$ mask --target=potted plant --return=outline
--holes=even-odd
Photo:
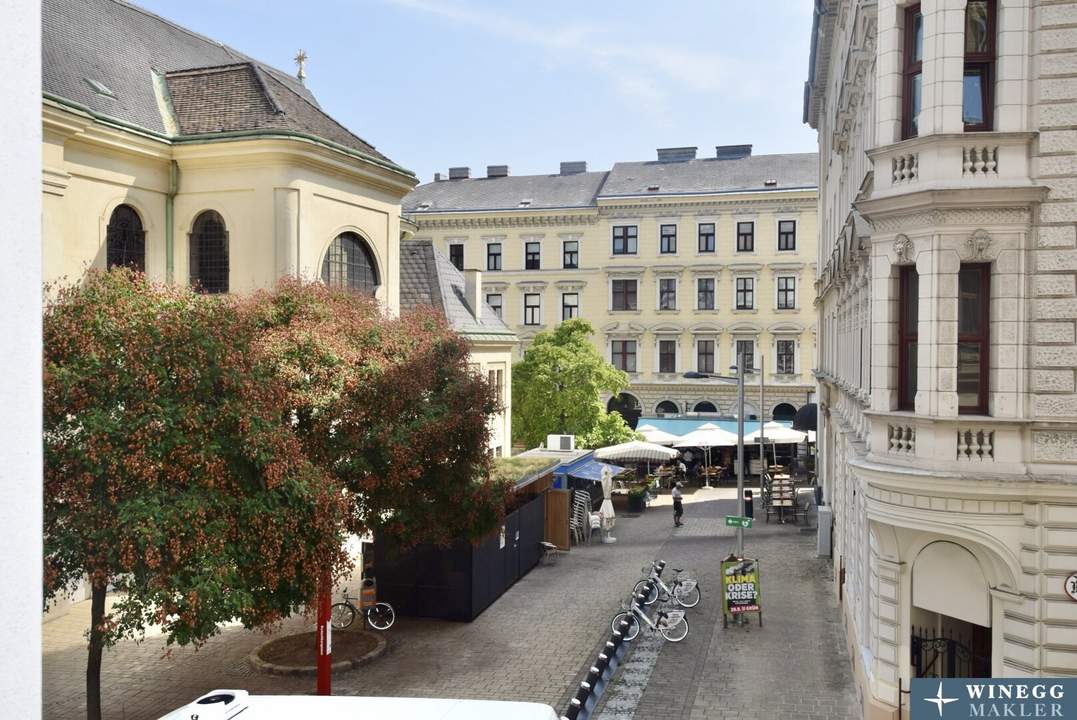
[[[628,491],[628,508],[629,512],[642,512],[646,509],[647,491],[646,486],[635,486]]]

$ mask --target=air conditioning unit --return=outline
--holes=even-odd
[[[556,435],[552,434],[547,436],[546,448],[552,450],[571,451],[575,450],[575,435]]]

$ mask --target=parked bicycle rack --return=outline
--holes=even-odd
[[[624,638],[624,633],[629,627],[627,620],[621,620],[620,629],[613,631],[572,698],[561,720],[588,720],[598,703],[625,655],[627,642]],[[649,579],[645,592],[633,596],[633,601],[638,607],[643,608],[645,600],[654,584],[654,579]],[[659,561],[657,571],[659,576],[666,565],[665,561]]]

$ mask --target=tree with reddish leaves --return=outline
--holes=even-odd
[[[445,544],[458,539],[478,539],[496,527],[502,518],[509,488],[490,479],[490,465],[488,417],[499,409],[494,388],[469,365],[469,346],[434,309],[420,309],[396,318],[385,315],[373,300],[342,290],[284,279],[275,290],[257,293],[249,302],[250,313],[262,330],[257,352],[287,383],[292,424],[309,460],[341,483],[349,500],[348,531],[360,535],[370,532],[390,535],[404,548],[425,542]]]
[[[293,392],[255,349],[262,329],[231,299],[151,284],[127,270],[89,274],[79,285],[58,289],[47,302],[44,318],[44,566],[46,600],[56,599],[88,577],[92,590],[87,677],[87,717],[96,720],[101,716],[100,675],[103,648],[124,637],[139,636],[150,625],[160,625],[170,643],[201,643],[217,632],[221,622],[237,619],[249,627],[273,623],[311,602],[321,572],[340,573],[346,568],[342,533],[348,508],[336,479],[305,458],[304,448],[281,413]],[[106,612],[106,591],[110,586],[121,593],[119,601]]]

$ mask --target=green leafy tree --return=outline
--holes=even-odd
[[[303,449],[281,414],[288,391],[253,350],[260,331],[228,297],[198,295],[187,289],[154,285],[125,269],[89,274],[82,283],[52,292],[44,314],[44,589],[47,603],[88,577],[92,590],[87,673],[87,716],[93,720],[101,717],[100,676],[103,648],[123,638],[141,635],[150,624],[162,627],[169,644],[200,643],[217,632],[221,622],[238,619],[248,628],[273,623],[310,603],[320,574],[346,568],[342,529],[347,508],[335,479],[305,459]],[[106,613],[105,598],[110,585],[123,595]]]
[[[423,542],[446,543],[459,538],[477,539],[501,522],[508,486],[490,479],[488,416],[498,410],[495,389],[469,366],[470,344],[449,328],[441,315],[432,309],[421,309],[393,319],[384,314],[374,300],[346,291],[285,280],[274,290],[257,293],[250,301],[251,314],[262,329],[258,352],[288,384],[287,404],[295,431],[309,460],[340,482],[349,501],[347,529],[359,535],[371,531],[392,536],[403,547]]]
[[[611,411],[602,415],[591,429],[580,438],[578,443],[580,447],[591,449],[605,447],[635,440],[642,439],[642,435],[631,428],[618,411]]]
[[[581,319],[573,319],[560,324],[555,330],[538,334],[521,361],[513,366],[513,388],[512,421],[514,440],[530,447],[538,446],[550,434],[571,434],[582,436],[590,432],[605,413],[600,398],[602,393],[617,394],[628,384],[628,376],[604,359],[589,339],[594,332],[590,323]]]

